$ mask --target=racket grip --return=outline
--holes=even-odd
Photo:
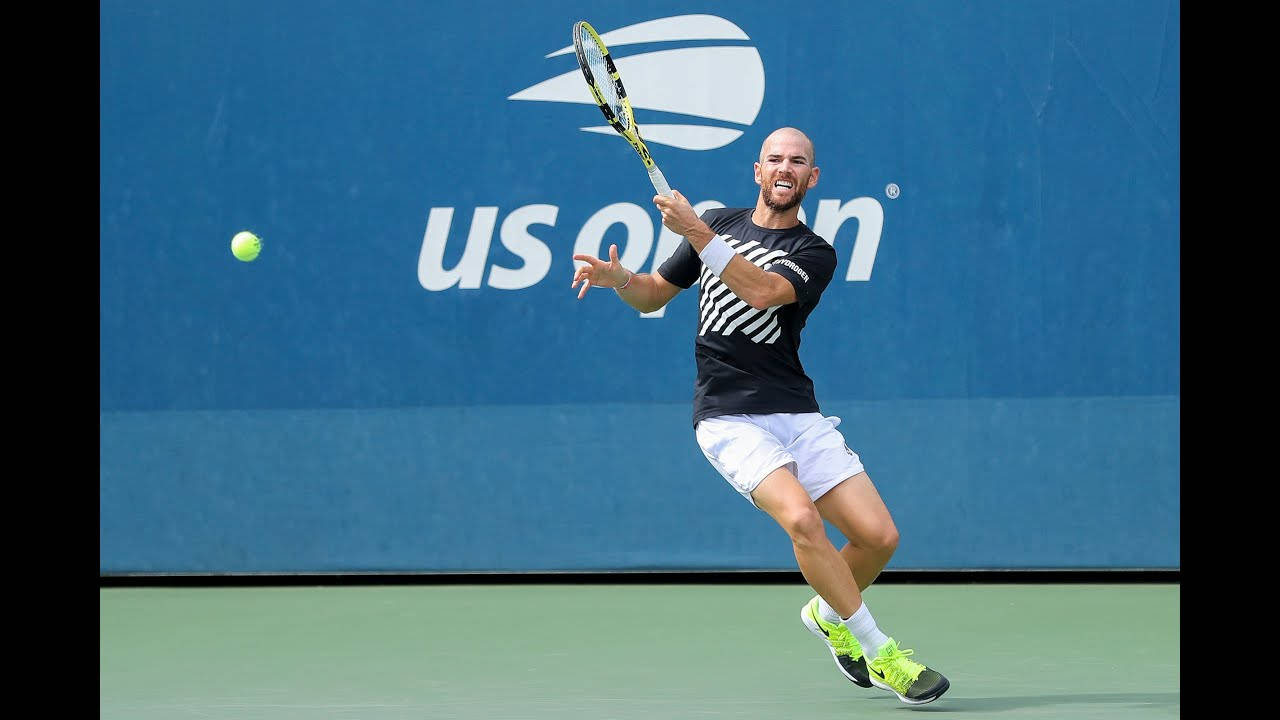
[[[656,191],[660,194],[667,197],[673,197],[671,190],[663,174],[656,164],[647,169],[651,180]]]

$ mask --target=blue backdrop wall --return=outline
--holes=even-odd
[[[691,428],[696,287],[647,317],[598,289],[579,301],[570,286],[575,250],[600,255],[616,241],[628,268],[649,272],[682,240],[662,229],[642,164],[591,105],[568,45],[581,3],[302,1],[192,3],[108,0],[101,3],[100,567],[102,572],[218,572],[795,568],[787,536],[728,487],[701,455]],[[645,0],[599,6],[589,19],[610,42],[667,179],[700,207],[754,205],[753,161],[771,129],[796,125],[813,138],[822,175],[803,203],[805,221],[834,245],[841,265],[805,333],[801,354],[826,414],[839,416],[903,533],[891,568],[1179,567],[1179,543],[1179,4],[1175,1],[793,2],[672,2]],[[265,249],[254,263],[237,262],[227,243],[242,228],[262,235]]]

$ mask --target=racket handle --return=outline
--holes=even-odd
[[[667,197],[673,197],[671,190],[663,174],[655,163],[648,170],[651,181],[656,191],[660,194]]]

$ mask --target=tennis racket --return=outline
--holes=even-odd
[[[608,123],[629,142],[643,161],[655,190],[666,197],[673,197],[669,186],[642,139],[634,118],[633,110],[616,67],[607,47],[589,23],[585,21],[577,21],[573,27],[573,40],[577,58],[592,95]]]

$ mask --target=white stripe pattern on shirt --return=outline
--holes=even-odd
[[[718,277],[703,265],[700,276],[700,322],[699,337],[710,331],[728,336],[744,324],[748,323],[742,330],[743,334],[754,343],[772,344],[780,337],[781,331],[777,316],[780,305],[758,311],[736,296]],[[786,252],[779,250],[770,250],[753,241],[743,243],[730,236],[722,236],[736,253],[762,269]]]

